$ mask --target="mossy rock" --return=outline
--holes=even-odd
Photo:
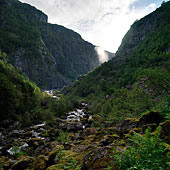
[[[106,168],[107,168],[108,164],[109,161],[110,163],[109,150],[105,148],[96,148],[96,149],[92,151],[84,156],[84,161],[82,165],[82,169],[95,170],[102,170]]]
[[[155,123],[155,124],[159,125],[160,122],[161,124],[161,120],[162,122],[164,118],[163,117],[159,112],[148,112],[145,114],[140,118],[137,126],[139,127],[143,127],[144,125],[151,124]]]
[[[142,131],[145,132],[145,130],[149,127],[151,130],[151,132],[154,132],[156,129],[158,125],[156,123],[152,123],[150,124],[145,125],[142,127]]]
[[[164,120],[163,119],[162,115],[158,112],[145,112],[147,113],[143,114],[144,115],[140,117],[142,118],[128,118],[124,120],[126,121],[123,121],[119,127],[119,128],[122,132],[127,133],[132,129],[137,128],[143,128],[143,127],[148,125],[155,124],[158,126],[160,122]]]
[[[10,159],[4,156],[1,156],[0,158],[0,170],[1,170],[1,168],[4,169],[8,169],[10,166]]]
[[[170,120],[168,120],[160,124],[161,126],[161,130],[160,134],[161,138],[163,138],[169,145],[170,143]]]
[[[63,146],[61,145],[57,145],[59,146],[56,146],[55,150],[51,151],[48,156],[48,163],[47,161],[48,166],[55,164],[55,161],[54,161],[58,151],[63,149]]]
[[[43,155],[41,155],[37,157],[35,161],[35,170],[42,170],[46,169],[47,165],[47,161],[48,161],[47,157]]]
[[[130,135],[132,135],[135,131],[137,133],[141,133],[142,132],[142,128],[133,128],[135,129],[131,129],[128,133]]]
[[[53,165],[49,167],[48,166],[47,170],[63,170],[61,169],[60,169],[56,166],[58,165]]]
[[[20,170],[29,169],[33,169],[34,168],[34,164],[35,160],[33,157],[25,156],[27,157],[23,157],[18,161],[14,164],[12,165],[11,169],[14,170]]]
[[[138,124],[139,119],[137,118],[128,118],[126,119],[121,123],[119,127],[120,131],[124,132],[122,133],[127,133],[132,129],[136,128]]]
[[[76,170],[76,169],[78,170],[78,166],[79,168],[82,162],[83,156],[80,155],[82,154],[76,154],[78,153],[71,151],[73,150],[64,151],[66,150],[61,150],[61,152],[60,153],[56,155],[55,159],[58,160],[55,163],[55,165],[52,165],[46,169],[49,170],[61,170],[65,169]]]
[[[27,140],[28,145],[32,147],[36,147],[35,148],[41,145],[44,145],[44,143],[43,139],[39,138],[31,138],[28,142]]]

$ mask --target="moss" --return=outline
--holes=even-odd
[[[44,170],[47,166],[47,159],[48,161],[47,157],[43,156],[45,155],[41,155],[37,157],[35,161],[35,169],[40,170]]]
[[[116,134],[111,135],[115,138],[120,138],[120,136]]]
[[[170,152],[170,145],[166,143],[162,144],[166,147],[165,148],[169,150]]]
[[[137,122],[141,119],[139,118],[127,118],[124,120],[129,121],[130,124],[136,122]]]
[[[22,158],[14,164],[13,164],[11,168],[14,170],[25,169],[30,169],[34,168],[34,163],[35,159],[33,157],[29,157],[28,156],[24,157],[20,157]]]
[[[2,170],[3,170],[3,168],[6,169],[8,169],[10,165],[10,159],[4,156],[1,156],[0,159],[0,170],[2,168]]]
[[[128,133],[130,135],[131,135],[135,132],[140,133],[142,132],[142,128],[133,128],[135,129],[131,129]]]
[[[170,143],[170,133],[169,135],[170,129],[170,120],[168,120],[160,124],[161,126],[161,133],[160,134],[161,138],[165,139],[165,140],[169,145]]]

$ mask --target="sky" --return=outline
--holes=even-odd
[[[24,2],[34,6],[48,15],[48,22],[50,23],[62,25],[77,32],[81,35],[83,39],[90,42],[96,46],[100,46],[101,48],[111,52],[116,52],[120,44],[123,37],[133,23],[135,21],[141,18],[150,13],[160,6],[163,0],[47,0],[21,0],[19,1]]]

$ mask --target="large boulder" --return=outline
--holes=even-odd
[[[11,169],[14,170],[20,170],[29,169],[33,169],[34,167],[34,158],[32,157],[26,156],[28,157],[23,157],[18,161],[12,165]]]
[[[158,126],[160,122],[161,123],[163,120],[163,116],[158,112],[149,112],[145,113],[141,118],[128,118],[124,121],[121,123],[119,127],[120,131],[127,132],[130,130],[134,129],[135,128],[141,128],[145,127],[146,128],[148,126],[155,124]]]

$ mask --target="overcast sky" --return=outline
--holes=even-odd
[[[97,46],[101,46],[102,48],[111,52],[115,52],[119,46],[123,37],[135,20],[145,16],[160,6],[163,0],[21,0],[21,2],[29,3],[30,4],[41,10],[48,15],[48,22],[62,25],[68,28],[72,29],[80,34],[81,34],[82,38],[92,43]]]

